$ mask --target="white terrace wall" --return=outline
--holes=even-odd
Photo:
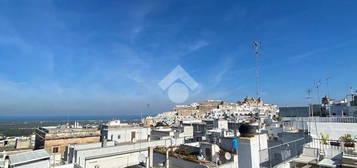
[[[343,123],[323,122],[315,122],[317,123],[310,122],[312,123],[308,123],[308,125],[311,125],[310,135],[314,138],[321,138],[321,133],[325,135],[328,134],[331,140],[337,140],[342,136],[346,134],[351,134],[353,138],[354,137],[357,136],[357,123]]]

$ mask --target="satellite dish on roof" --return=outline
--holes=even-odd
[[[202,155],[198,155],[197,158],[199,160],[204,160],[204,157]]]
[[[227,160],[231,160],[232,156],[229,152],[226,152],[225,155],[225,159]]]
[[[139,159],[138,157],[139,161],[140,162],[141,162],[145,163],[146,161],[146,156],[143,154],[139,154]]]

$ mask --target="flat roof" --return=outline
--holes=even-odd
[[[66,133],[83,132],[97,132],[101,131],[97,128],[71,128],[55,127],[41,127],[37,130],[43,131],[50,134],[59,133]]]
[[[50,158],[50,155],[46,150],[42,149],[40,150],[36,150],[34,151],[21,153],[17,154],[9,155],[10,163],[10,165],[22,164],[23,163],[39,160],[43,159]]]
[[[107,129],[113,130],[118,129],[147,129],[151,127],[145,127],[137,125],[103,125],[107,127]]]
[[[79,144],[72,145],[68,146],[71,147],[75,149],[76,150],[92,149],[93,148],[101,148],[102,146],[102,142],[95,142],[95,143]]]

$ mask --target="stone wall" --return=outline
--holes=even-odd
[[[58,147],[58,154],[59,152],[62,156],[63,155],[66,147],[71,144],[84,144],[89,143],[100,142],[100,136],[97,136],[93,137],[89,137],[75,138],[61,139],[47,140],[45,141],[45,145],[44,149],[49,152],[52,153],[54,147]]]
[[[30,139],[17,139],[16,144],[16,149],[25,149],[32,148],[32,147]]]

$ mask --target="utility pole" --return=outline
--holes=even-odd
[[[260,78],[259,69],[260,71],[259,66],[259,57],[260,53],[259,50],[261,46],[261,42],[257,41],[253,41],[253,46],[255,51],[256,63],[256,95],[257,99],[260,98],[261,94],[260,96]]]

